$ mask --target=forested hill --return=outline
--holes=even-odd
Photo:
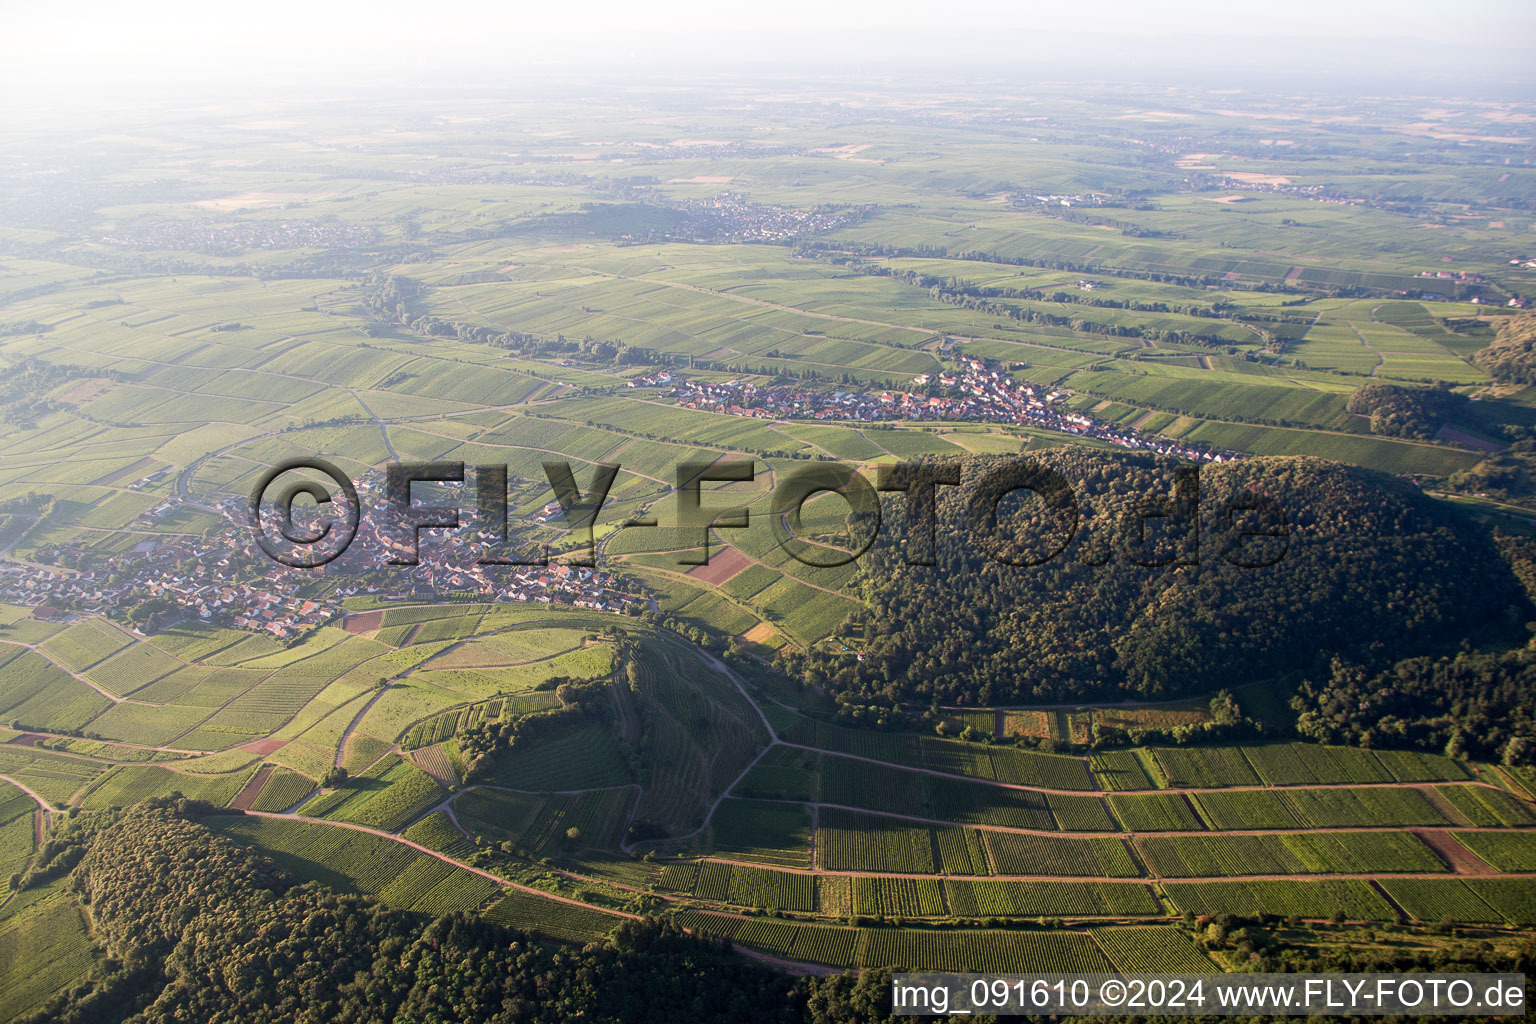
[[[985,456],[960,460],[961,485],[939,487],[935,566],[908,565],[905,501],[887,500],[888,520],[859,566],[868,614],[849,629],[849,648],[862,648],[862,659],[832,649],[785,656],[786,669],[837,694],[984,704],[1088,699],[1161,698],[1212,691],[1294,670],[1323,672],[1336,654],[1370,666],[1454,647],[1466,635],[1515,637],[1531,612],[1524,592],[1487,531],[1396,478],[1315,458],[1275,457],[1204,466],[1198,478],[1199,533],[1192,517],[1139,519],[1151,499],[1165,511],[1189,511],[1173,499],[1177,464],[1157,457],[1061,448],[1005,459]],[[1010,538],[997,553],[1014,562],[1036,562],[1070,538],[1060,555],[1039,565],[1008,565],[984,551],[989,523],[972,520],[968,508],[984,477],[1010,464],[1056,475],[1039,487],[1069,489],[1048,502],[1021,490],[1001,504],[997,537]],[[1280,528],[1286,538],[1240,536]],[[1230,513],[1231,504],[1269,507]],[[1073,504],[1081,514],[1073,533]]]

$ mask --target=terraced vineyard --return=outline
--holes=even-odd
[[[1536,873],[1536,832],[1455,832],[1454,838],[1484,861],[1500,871]]]
[[[1269,914],[1315,919],[1327,919],[1339,914],[1350,920],[1392,920],[1396,915],[1385,900],[1366,882],[1358,880],[1297,881],[1167,882],[1161,887],[1177,909],[1201,915],[1230,914],[1254,915]]]
[[[407,846],[373,834],[312,823],[270,818],[229,818],[215,822],[220,831],[232,838],[252,844],[271,854],[281,865],[301,879],[319,881],[342,890],[366,893],[392,906],[435,916],[458,910],[475,910],[501,889],[494,882],[445,861],[420,853]]]
[[[1116,820],[1128,831],[1170,831],[1201,830],[1204,825],[1193,809],[1188,799],[1182,794],[1152,793],[1125,794],[1111,793],[1106,800]]]
[[[595,910],[556,901],[518,890],[510,890],[483,912],[486,917],[501,924],[523,929],[564,941],[582,943],[600,939],[621,922],[622,918]]]
[[[910,826],[898,820],[826,810],[818,833],[821,865],[829,870],[856,870],[932,874],[936,872],[932,834],[928,828]]]
[[[918,969],[961,972],[986,969],[1010,972],[1045,971],[1067,973],[1109,972],[1113,966],[1087,934],[1071,932],[941,931],[867,930],[861,938],[860,961],[869,964],[882,964]]]
[[[1365,874],[1432,872],[1448,870],[1441,860],[1412,834],[1389,832],[1312,832],[1274,835],[1230,834],[1216,836],[1138,837],[1137,846],[1150,871],[1161,877],[1236,877],[1246,875],[1336,874]]]
[[[1218,969],[1209,957],[1199,951],[1191,940],[1181,930],[1153,925],[1093,929],[1089,932],[1119,972],[1163,974],[1214,972]]]
[[[302,814],[313,817],[328,817],[392,831],[400,828],[443,798],[443,790],[429,775],[397,756],[388,755],[348,786],[318,795],[299,809]]]
[[[1502,923],[1505,916],[1484,902],[1467,884],[1457,879],[1388,878],[1381,881],[1382,890],[1412,918],[1422,922],[1435,923],[1449,920],[1476,923]]]
[[[1066,838],[987,831],[982,834],[996,872],[1003,875],[1080,875],[1090,877],[1134,877],[1141,874],[1120,839]]]
[[[1138,917],[1161,916],[1163,909],[1151,886],[1145,884],[1080,881],[975,881],[946,879],[944,883],[947,903],[953,913],[964,916],[997,917],[1078,916],[1099,917]]]
[[[721,667],[662,640],[628,672],[603,675],[600,705],[530,745],[471,771],[460,749],[478,731],[565,707],[554,689],[495,695],[477,663],[527,656],[550,615],[474,607],[389,609],[373,638],[334,631],[306,652],[237,637],[178,634],[159,657],[133,640],[95,665],[126,658],[144,670],[118,674],[147,704],[118,703],[119,735],[214,737],[235,706],[294,717],[270,739],[209,753],[62,737],[0,742],[0,771],[57,805],[106,808],[173,791],[217,803],[298,816],[217,818],[222,833],[263,848],[293,873],[427,915],[470,910],[560,941],[589,942],[643,906],[767,955],[841,967],[901,963],[931,969],[1037,969],[1208,970],[1214,967],[1176,924],[1179,915],[1265,915],[1521,927],[1536,904],[1533,800],[1488,768],[1441,756],[1284,743],[1101,751],[1083,757],[899,731],[852,730],[792,709]],[[547,870],[548,895],[507,888],[466,868],[488,862],[504,872]],[[78,663],[114,638],[96,627],[52,647]],[[5,662],[44,680],[63,670],[23,648]],[[31,797],[14,792],[16,840],[30,849]],[[340,785],[318,788],[337,761],[354,769]],[[548,635],[590,637],[596,628],[585,619]],[[481,645],[447,665],[445,651],[468,638]],[[1069,926],[1030,931],[1041,919]]]
[[[0,922],[0,991],[7,993],[8,1013],[38,1009],[52,996],[68,987],[89,968],[96,955],[85,920],[79,905],[62,890],[49,893]]]

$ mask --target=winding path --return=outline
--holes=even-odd
[[[45,823],[51,823],[52,815],[57,813],[57,809],[53,808],[46,799],[23,783],[9,776],[0,774],[0,781],[10,784],[23,792],[37,803],[44,816]]]
[[[407,839],[400,835],[371,827],[348,822],[308,817],[289,812],[245,811],[248,816],[300,822],[306,824],[330,826],[360,832],[391,841],[504,886],[558,902],[630,920],[642,920],[641,915],[600,907],[568,897],[558,895],[508,879]]]

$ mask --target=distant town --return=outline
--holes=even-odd
[[[1099,440],[1128,449],[1151,452],[1201,462],[1225,462],[1245,457],[1244,453],[1192,445],[1097,421],[1086,415],[1063,407],[1070,393],[1016,381],[1000,369],[989,369],[981,359],[960,355],[956,369],[912,377],[912,390],[843,390],[760,384],[750,380],[731,380],[720,383],[688,378],[676,370],[663,370],[630,379],[628,386],[665,388],[682,407],[725,414],[770,419],[803,419],[840,422],[984,422],[1025,426]]]

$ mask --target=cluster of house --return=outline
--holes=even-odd
[[[284,593],[275,593],[268,589],[206,585],[197,588],[170,582],[155,593],[170,598],[179,606],[193,611],[203,621],[218,620],[246,630],[267,632],[280,639],[295,636],[327,621],[334,613],[334,608]]]
[[[136,223],[133,228],[103,235],[102,243],[140,248],[204,252],[249,249],[356,248],[377,243],[379,233],[372,227],[364,224],[338,220],[309,219],[289,220],[248,219],[235,222],[218,222],[199,220],[155,220],[146,227]]]
[[[1025,205],[1052,205],[1064,207],[1083,206],[1102,206],[1105,202],[1105,197],[1089,193],[1059,194],[1043,194],[1022,193],[1011,196],[1014,202]]]
[[[404,579],[391,578],[389,587],[363,586],[361,592],[382,595],[388,601],[421,601],[442,600],[447,593],[465,593],[493,602],[531,602],[565,605],[597,611],[623,613],[642,601],[641,596],[624,590],[620,578],[601,570],[552,562],[544,566],[476,565],[450,567],[436,564],[424,550],[421,565],[399,568],[404,571]]]
[[[497,538],[468,524],[462,528],[424,531],[415,539],[373,478],[358,482],[359,497],[366,512],[359,517],[358,533],[343,555],[319,570],[320,575],[347,579],[336,593],[346,596],[357,593],[383,596],[387,599],[436,600],[453,593],[469,594],[490,601],[526,601],[563,604],[600,611],[622,612],[643,599],[615,575],[600,570],[551,561],[546,564],[482,564],[479,559],[490,557],[487,545]],[[240,499],[230,499],[220,507],[236,528],[243,528],[250,512]],[[534,524],[547,524],[564,516],[557,502],[550,502],[527,519]],[[513,562],[534,559],[537,549],[520,550],[512,543],[495,555]]]
[[[0,599],[10,603],[63,607],[86,612],[117,612],[143,601],[159,598],[199,620],[269,633],[281,640],[296,636],[330,619],[339,605],[328,606],[304,597],[300,580],[273,573],[258,585],[230,583],[239,554],[226,543],[204,542],[178,537],[141,542],[132,551],[73,572],[26,563],[0,562]],[[343,590],[341,597],[357,591]]]
[[[665,387],[681,380],[683,376],[675,371],[667,370],[658,370],[653,372],[631,378],[626,385],[630,387]]]
[[[313,572],[299,572],[264,557],[250,541],[247,501],[232,497],[219,505],[231,526],[209,541],[174,536],[143,542],[123,554],[75,562],[79,568],[0,560],[0,602],[92,612],[122,611],[148,599],[162,599],[174,610],[161,621],[191,618],[291,640],[336,616],[342,598],[359,594],[384,595],[387,599],[440,600],[450,593],[466,593],[485,600],[553,603],[611,612],[624,612],[645,599],[615,575],[600,570],[552,562],[546,565],[477,565],[464,532],[424,535],[418,565],[388,565],[388,558],[410,550],[400,536],[378,530],[371,515],[363,517],[356,540],[343,557]]]
[[[673,205],[684,211],[708,216],[708,226],[699,241],[784,242],[804,234],[830,230],[847,222],[855,213],[849,210],[824,208],[801,209],[754,202],[740,193],[725,192],[709,197],[677,201]]]
[[[1062,406],[1068,393],[1016,381],[1001,370],[990,369],[979,359],[961,356],[958,369],[913,377],[914,391],[837,391],[804,389],[786,385],[763,386],[746,379],[719,383],[682,378],[672,393],[682,407],[726,414],[764,418],[864,422],[907,421],[979,421],[1029,426],[1098,439],[1127,448],[1151,451],[1203,462],[1229,461],[1243,456],[1236,452],[1207,450],[1099,422]]]
[[[171,474],[174,470],[170,467],[164,467],[141,478],[129,485],[130,489],[140,490],[153,484]]]

